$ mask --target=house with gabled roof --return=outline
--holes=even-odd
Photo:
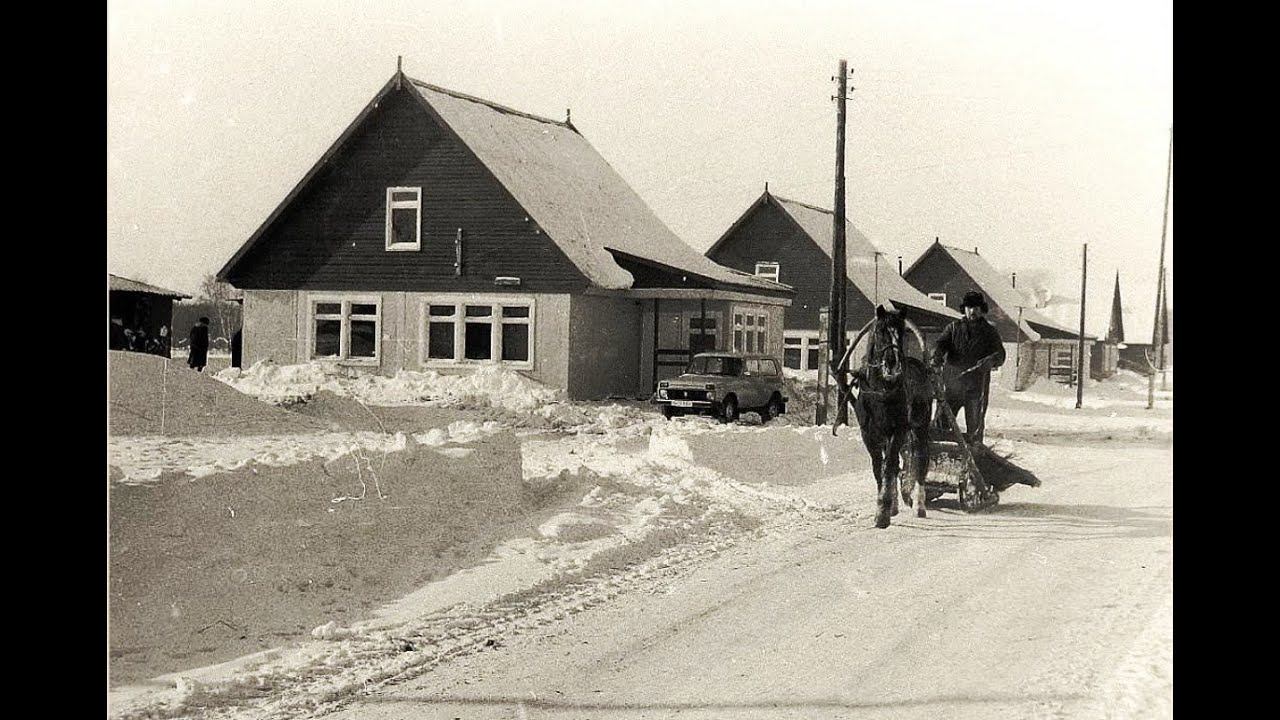
[[[718,265],[686,245],[653,212],[571,122],[548,119],[410,78],[398,70],[217,275],[244,292],[243,360],[288,364],[320,360],[353,372],[394,373],[403,369],[463,373],[485,366],[506,367],[566,391],[571,398],[647,397],[658,380],[678,373],[693,352],[727,347],[727,317],[748,313],[759,317],[757,340],[762,351],[781,355],[781,316],[794,293],[788,286]]]
[[[904,272],[903,277],[921,292],[958,311],[964,295],[973,289],[984,294],[990,309],[988,318],[999,332],[1008,355],[1005,365],[998,373],[1000,381],[1018,391],[1029,387],[1037,377],[1048,377],[1065,382],[1073,381],[1080,366],[1079,331],[1048,316],[1038,309],[1036,299],[1015,287],[1011,278],[994,268],[976,249],[970,251],[935,242]],[[1090,348],[1096,338],[1086,334],[1083,360],[1085,368],[1090,364]]]
[[[790,285],[797,292],[791,306],[786,309],[784,325],[784,364],[794,369],[817,370],[820,345],[825,341],[820,332],[820,310],[830,304],[834,214],[829,210],[775,195],[766,189],[705,253],[718,264]],[[960,317],[957,312],[931,300],[905,281],[862,232],[848,222],[846,230],[846,260],[848,284],[846,329],[850,337],[873,316],[876,305],[889,301],[917,324],[928,338],[935,337],[950,320]]]

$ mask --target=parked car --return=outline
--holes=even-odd
[[[708,352],[695,355],[684,373],[677,377],[659,382],[651,402],[658,404],[665,418],[686,414],[709,414],[727,422],[735,422],[742,411],[754,411],[760,414],[762,421],[767,422],[785,413],[787,400],[779,361],[772,356],[731,352]]]

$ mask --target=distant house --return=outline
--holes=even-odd
[[[819,310],[830,305],[833,222],[832,211],[774,195],[766,189],[708,250],[706,255],[717,263],[790,285],[796,293],[793,303],[785,312],[784,341],[784,364],[794,369],[813,370],[818,367],[818,347],[826,340],[820,336]],[[889,300],[920,327],[928,344],[949,321],[960,316],[956,311],[930,299],[908,283],[861,232],[849,222],[846,232],[846,262],[848,282],[846,331],[851,336],[874,316],[874,306]]]
[[[1029,387],[1037,377],[1048,377],[1064,382],[1072,382],[1081,365],[1078,331],[1040,312],[1034,299],[1014,287],[1010,278],[992,267],[977,251],[964,250],[935,242],[904,272],[904,278],[920,291],[958,311],[965,292],[976,290],[984,294],[991,311],[987,317],[998,330],[1009,354],[1005,365],[999,372],[1000,381],[1018,391]],[[1094,337],[1086,334],[1083,363],[1087,367]]]
[[[678,373],[694,351],[726,348],[734,332],[753,332],[757,349],[781,355],[783,311],[794,293],[787,286],[717,265],[688,246],[665,225],[568,120],[554,121],[416,80],[397,72],[218,274],[244,293],[243,351],[245,363],[327,361],[354,372],[391,374],[402,369],[463,373],[487,366],[509,368],[566,391],[570,397],[648,396],[657,380]]]
[[[1120,367],[1145,374],[1151,371],[1152,364],[1159,367],[1163,349],[1163,362],[1166,369],[1173,366],[1173,311],[1166,303],[1164,308],[1163,331],[1164,348],[1154,343],[1156,323],[1156,313],[1151,310],[1149,304],[1145,310],[1135,309],[1123,311],[1124,323],[1122,338],[1123,343],[1119,351]]]
[[[132,350],[162,355],[168,358],[172,346],[173,328],[173,301],[191,297],[182,293],[158,287],[112,274],[108,274],[109,303],[108,345],[111,350]]]

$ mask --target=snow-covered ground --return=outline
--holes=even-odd
[[[112,717],[178,716],[203,712],[208,717],[295,717],[387,682],[413,676],[444,660],[480,650],[514,628],[543,625],[603,601],[661,568],[721,550],[761,532],[774,532],[810,520],[858,513],[841,495],[806,494],[764,483],[743,483],[694,462],[689,441],[708,433],[733,433],[745,442],[765,442],[781,433],[813,438],[812,450],[826,463],[829,428],[731,425],[695,417],[667,421],[647,407],[627,404],[566,402],[560,393],[514,373],[489,369],[465,376],[403,372],[393,378],[370,376],[348,377],[333,368],[316,363],[283,367],[262,365],[219,372],[216,379],[267,402],[288,406],[326,390],[372,405],[418,405],[492,410],[483,421],[463,421],[418,434],[357,432],[226,438],[116,438],[108,443],[117,483],[157,482],[168,471],[193,479],[249,464],[290,465],[321,456],[328,461],[364,453],[395,453],[414,443],[449,453],[470,453],[469,443],[501,431],[518,431],[523,480],[536,484],[567,475],[590,476],[593,485],[577,504],[544,521],[533,535],[501,543],[486,562],[427,585],[347,627],[333,621],[317,625],[308,641],[209,667],[163,676],[154,684],[114,688],[109,699]],[[1157,436],[1172,433],[1172,416],[1076,416],[1064,412],[1053,387],[1038,394],[1015,394],[1024,404],[993,398],[989,428],[1047,427],[1067,431],[1106,428]],[[1114,384],[1093,386],[1098,404],[1106,400],[1102,388],[1114,389],[1114,402],[1127,411],[1134,379],[1121,376]],[[1042,446],[1029,446],[1029,461],[1055,462]],[[804,382],[792,377],[794,396]],[[842,431],[848,443],[857,433]]]

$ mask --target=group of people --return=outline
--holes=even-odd
[[[168,356],[170,349],[170,341],[169,328],[162,324],[156,335],[149,335],[144,327],[126,327],[120,319],[116,318],[111,320],[109,347],[114,350],[123,350]]]
[[[169,328],[162,324],[156,336],[150,336],[143,327],[125,327],[122,319],[112,318],[110,325],[109,348],[113,350],[123,350],[153,354],[169,357],[171,342]],[[210,319],[202,316],[192,328],[188,337],[188,354],[187,363],[190,368],[202,373],[208,362]],[[237,330],[231,339],[231,366],[241,367],[241,331]]]

